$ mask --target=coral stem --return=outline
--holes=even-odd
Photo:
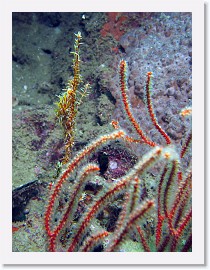
[[[148,72],[147,74],[146,89],[146,94],[147,106],[150,117],[152,122],[155,127],[160,133],[164,138],[165,139],[167,144],[170,144],[171,142],[171,141],[169,137],[161,127],[158,123],[156,118],[154,112],[152,104],[151,96],[150,91],[151,93],[151,84],[152,72]]]
[[[124,104],[125,111],[129,119],[136,131],[140,136],[145,143],[153,147],[157,145],[153,142],[154,141],[149,140],[143,132],[140,126],[135,119],[131,111],[130,106],[128,99],[127,92],[126,94],[127,88],[127,80],[126,76],[127,68],[127,64],[125,60],[121,60],[119,67],[120,81],[120,86],[123,104]]]

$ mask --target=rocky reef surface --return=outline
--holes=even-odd
[[[153,71],[153,80],[152,99],[157,119],[179,149],[191,125],[189,120],[183,122],[179,114],[180,110],[192,104],[192,19],[190,13],[13,13],[13,47],[12,54],[13,64],[12,69],[13,73],[12,84],[13,137],[12,184],[14,197],[20,196],[20,187],[27,188],[27,196],[21,190],[21,199],[17,202],[23,214],[13,218],[13,251],[25,252],[30,251],[48,251],[47,242],[43,224],[43,217],[48,191],[48,182],[55,181],[59,173],[58,165],[64,153],[63,132],[61,127],[55,118],[55,103],[72,74],[72,57],[70,52],[73,51],[74,33],[81,31],[83,39],[81,47],[81,72],[84,82],[91,83],[91,90],[81,106],[78,114],[73,155],[86,144],[99,135],[108,133],[114,129],[110,124],[112,119],[118,120],[121,127],[125,128],[128,133],[134,135],[134,131],[128,123],[120,97],[118,67],[120,59],[125,59],[128,64],[128,94],[133,111],[145,132],[159,144],[164,144],[161,137],[156,132],[149,118],[146,108],[144,91],[147,71]],[[148,150],[148,146],[128,144],[126,150],[124,145],[113,144],[106,147],[92,157],[92,161],[99,161],[101,154],[105,163],[106,170],[103,176],[108,183],[121,176],[135,164],[136,159]],[[105,224],[112,229],[114,225],[108,222],[109,217],[119,210],[119,204],[106,210],[110,214],[99,217],[101,224]],[[151,182],[143,185],[143,197],[152,197],[155,191],[155,183],[151,176]],[[39,192],[33,193],[34,181],[39,184]],[[122,249],[126,252],[126,243]],[[150,234],[153,229],[149,228]]]

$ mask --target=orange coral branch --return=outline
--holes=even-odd
[[[150,252],[151,251],[145,238],[143,231],[140,226],[138,226],[136,227],[140,237],[141,241],[142,244],[144,249],[146,252]]]
[[[180,157],[183,158],[189,148],[190,145],[192,141],[192,132],[190,132],[189,135],[188,135],[186,140],[181,150],[181,152]]]
[[[125,236],[129,231],[136,223],[139,219],[140,219],[154,206],[154,202],[150,200],[151,201],[147,201],[143,203],[142,204],[142,205],[136,209],[131,213],[128,221],[125,227],[122,232],[121,232],[119,236],[115,237],[113,242],[112,245],[105,251],[114,251],[117,247],[122,241]]]
[[[63,184],[69,176],[84,158],[91,153],[97,148],[108,141],[118,139],[116,138],[121,138],[126,134],[121,130],[119,130],[119,131],[111,133],[112,134],[102,136],[97,140],[90,144],[77,154],[75,158],[71,161],[66,170],[55,185],[51,195],[49,201],[45,215],[45,226],[48,236],[54,236],[56,233],[56,229],[52,230],[50,227],[50,223],[52,214],[53,207],[55,203],[55,201],[58,195]]]
[[[155,127],[160,133],[164,138],[165,139],[167,144],[170,144],[171,142],[170,138],[169,137],[161,127],[158,123],[156,118],[154,112],[151,99],[151,93],[150,95],[151,89],[151,84],[152,72],[148,72],[147,74],[146,89],[146,94],[147,106],[150,117],[152,122]]]
[[[121,60],[119,67],[120,81],[120,87],[121,91],[122,99],[126,113],[129,119],[136,131],[140,136],[145,143],[153,147],[157,145],[153,142],[154,141],[149,140],[143,132],[140,126],[137,122],[131,111],[130,106],[127,95],[126,90],[127,92],[127,81],[126,76],[127,68],[127,64],[125,60]]]
[[[100,232],[90,237],[89,238],[80,250],[82,252],[87,252],[89,251],[104,238],[108,236],[110,234],[106,231],[101,231],[103,232]]]

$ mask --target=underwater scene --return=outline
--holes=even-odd
[[[12,19],[12,183],[12,252],[192,252],[192,45],[192,14],[185,12],[162,13],[142,12],[95,12],[49,13],[13,12]]]

